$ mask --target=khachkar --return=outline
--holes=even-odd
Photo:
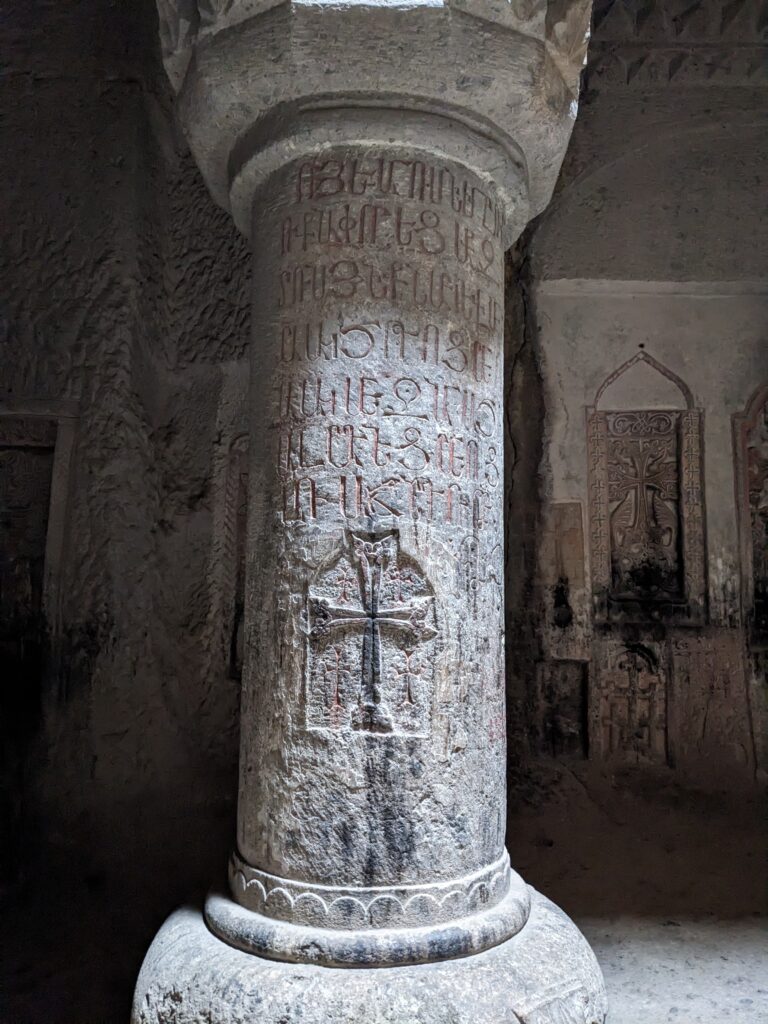
[[[505,848],[505,738],[503,638],[503,252],[548,200],[571,129],[588,19],[587,4],[460,2],[373,6],[259,2],[179,3],[160,7],[167,68],[178,90],[181,122],[212,193],[253,241],[254,281],[245,655],[237,847],[230,865],[228,892],[209,896],[204,916],[183,910],[168,920],[148,953],[137,987],[134,1022],[493,1022],[590,1024],[604,1020],[603,981],[588,945],[568,919],[512,871]]]

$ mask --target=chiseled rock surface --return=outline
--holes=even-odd
[[[527,891],[512,875],[506,853],[503,610],[503,209],[491,184],[459,163],[425,159],[422,152],[346,146],[292,162],[272,178],[255,203],[253,392],[250,451],[252,458],[237,849],[229,876],[233,898],[254,915],[303,927],[360,931],[359,942],[348,947],[353,963],[412,963],[478,951],[514,934],[527,920]],[[470,928],[458,945],[445,934],[447,923],[496,908],[499,918],[487,927]],[[232,920],[209,914],[209,925],[230,941]],[[375,932],[400,928],[403,941],[379,944]],[[412,928],[434,927],[427,944],[412,945]],[[268,943],[246,927],[254,952],[266,951]],[[282,942],[268,925],[280,949],[302,949],[292,939]]]
[[[200,911],[184,908],[168,918],[149,951],[136,988],[132,1024],[303,1024],[469,1024],[604,1024],[606,1005],[601,973],[589,946],[570,920],[548,900],[533,891],[533,908],[528,924],[517,936],[484,953],[442,963],[374,970],[352,970],[280,963],[237,951],[214,937],[206,928]]]

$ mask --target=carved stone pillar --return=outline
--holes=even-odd
[[[238,834],[226,891],[209,896],[202,920],[184,913],[171,918],[151,947],[137,987],[134,1021],[287,1021],[431,1020],[600,1022],[605,1014],[602,980],[590,951],[573,925],[511,870],[506,850],[503,625],[503,251],[549,197],[575,114],[575,96],[588,12],[585,3],[539,5],[526,22],[514,8],[485,2],[333,7],[320,3],[160,4],[167,68],[179,91],[179,115],[211,191],[251,238],[254,249],[249,512]]]

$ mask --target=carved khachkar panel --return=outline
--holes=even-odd
[[[743,604],[751,646],[755,649],[768,648],[768,386],[763,386],[754,393],[744,413],[735,417],[737,477],[739,502],[743,584]]]
[[[436,636],[433,590],[416,561],[401,552],[397,532],[368,536],[349,533],[346,546],[334,564],[322,571],[309,589],[307,605],[308,641],[306,711],[308,728],[328,729],[348,728],[377,733],[425,734],[428,729],[433,677],[432,639]]]
[[[596,691],[592,697],[592,737],[601,760],[618,760],[630,763],[667,763],[667,707],[666,676],[661,645],[607,641],[602,646],[596,669]]]
[[[598,621],[700,621],[705,600],[703,511],[702,507],[700,417],[698,411],[653,410],[602,412],[589,410],[588,429],[592,584]]]

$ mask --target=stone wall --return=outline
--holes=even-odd
[[[764,66],[739,63],[750,47],[759,52],[762,39],[757,3],[728,8],[702,1],[676,13],[671,4],[640,5],[599,2],[582,109],[555,200],[538,224],[531,245],[533,315],[547,412],[542,465],[542,520],[537,581],[544,612],[544,650],[532,703],[537,749],[551,753],[573,752],[610,765],[666,769],[672,778],[700,787],[752,781],[765,762],[766,700],[764,649],[766,474],[765,389],[768,379],[768,233],[756,210],[757,192],[768,162],[764,123],[768,100]]]
[[[93,0],[72,6],[44,3],[18,7],[3,28],[11,64],[4,68],[2,303],[0,470],[12,528],[3,534],[4,666],[3,767],[7,775],[4,875],[33,884],[42,857],[46,873],[61,872],[55,891],[84,883],[120,887],[119,913],[135,924],[140,903],[149,905],[155,920],[222,867],[234,822],[238,686],[220,649],[221,558],[217,547],[230,543],[212,482],[231,453],[224,412],[230,379],[245,372],[242,360],[248,332],[247,252],[226,216],[214,207],[189,156],[176,139],[156,42],[154,4],[114,5]],[[149,918],[134,954],[137,959],[154,923]],[[43,655],[30,649],[30,628]]]
[[[174,131],[156,45],[152,4],[122,12],[93,0],[68,13],[42,3],[10,19],[9,103],[4,254],[2,446],[23,506],[37,518],[41,631],[50,646],[47,671],[22,666],[10,700],[25,724],[9,755],[22,791],[33,787],[38,802],[7,800],[46,815],[46,837],[67,850],[83,839],[101,872],[118,830],[133,852],[138,822],[167,830],[167,807],[175,807],[168,861],[176,865],[179,820],[186,840],[227,830],[234,792],[235,733],[241,657],[246,409],[247,261],[245,246],[211,201]],[[521,756],[533,731],[533,750],[673,764],[694,782],[711,770],[753,776],[764,718],[764,523],[765,431],[760,388],[766,384],[766,232],[754,215],[755,189],[768,157],[757,123],[766,92],[752,71],[736,80],[691,71],[702,37],[712,53],[712,11],[704,4],[675,38],[689,71],[660,81],[606,72],[642,34],[652,65],[672,31],[661,6],[646,23],[625,7],[601,4],[581,119],[554,204],[508,262],[508,651],[513,760]],[[641,414],[663,408],[674,412],[667,439],[637,433],[637,445],[667,444],[660,497],[651,512],[667,582],[649,579],[639,601],[608,594],[618,498],[594,498],[602,474],[613,474],[597,424],[604,410]],[[35,429],[53,430],[39,482],[21,455]],[[728,26],[718,59],[756,32],[749,4]],[[629,693],[642,690],[643,740],[625,749]],[[625,475],[623,515],[630,515],[639,490]],[[697,466],[683,465],[685,451],[698,444]]]

